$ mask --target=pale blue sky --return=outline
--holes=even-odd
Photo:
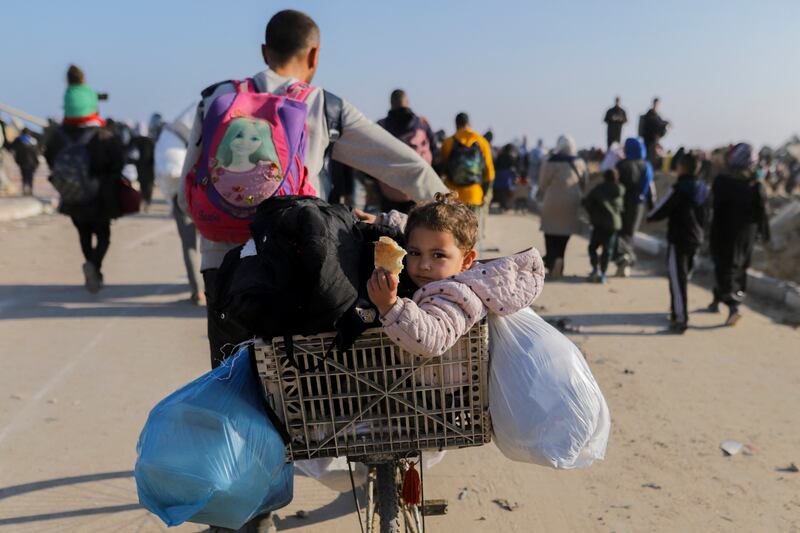
[[[708,147],[739,140],[776,144],[800,130],[800,1],[572,1],[566,2],[498,1],[492,2],[413,0],[400,2],[207,0],[61,1],[27,0],[23,2],[3,1],[0,59],[0,101],[39,116],[60,116],[66,66],[72,61],[84,68],[90,85],[111,95],[101,108],[102,115],[143,121],[155,109],[171,117],[187,105],[205,86],[219,80],[248,76],[263,68],[259,47],[267,20],[276,11],[289,6],[308,12],[322,30],[322,61],[315,82],[349,100],[372,118],[381,118],[388,107],[388,93],[397,86],[408,90],[414,110],[428,117],[434,128],[452,131],[454,114],[468,111],[477,130],[493,127],[498,143],[526,134],[532,139],[543,137],[550,146],[560,132],[572,133],[581,146],[604,142],[602,115],[619,93],[631,121],[623,134],[634,134],[636,117],[646,110],[653,95],[662,97],[662,115],[675,123],[664,143],[668,146],[685,144]]]

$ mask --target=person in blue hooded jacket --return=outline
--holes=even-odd
[[[617,170],[619,174],[619,182],[625,189],[624,205],[622,216],[622,227],[618,235],[615,259],[618,277],[628,277],[632,266],[636,263],[636,256],[633,244],[633,238],[646,212],[654,206],[655,202],[654,172],[652,166],[648,161],[644,141],[638,137],[628,137],[625,142],[625,159],[617,163]]]
[[[694,153],[686,152],[677,163],[678,179],[669,192],[648,215],[647,220],[654,221],[668,218],[668,250],[667,257],[671,303],[670,331],[682,334],[688,328],[687,283],[693,268],[696,251],[703,241],[707,207],[708,189],[705,182],[697,178],[698,158]]]

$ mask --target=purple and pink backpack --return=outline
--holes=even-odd
[[[189,212],[200,233],[208,240],[243,243],[250,238],[249,226],[260,203],[273,196],[298,195],[316,195],[314,188],[310,185],[304,163],[307,139],[306,117],[308,112],[305,100],[314,88],[300,81],[289,86],[283,94],[261,93],[256,90],[253,80],[249,78],[242,81],[235,81],[236,92],[223,94],[214,99],[207,109],[203,120],[202,135],[202,150],[196,163],[185,179],[185,193]]]

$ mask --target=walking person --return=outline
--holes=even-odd
[[[541,216],[541,229],[545,236],[545,252],[544,263],[551,279],[556,280],[563,276],[565,252],[570,236],[581,231],[579,213],[582,197],[588,183],[588,169],[586,163],[578,156],[575,142],[570,135],[563,135],[558,138],[554,152],[543,165],[540,172],[537,199],[542,203]]]
[[[37,138],[28,128],[24,128],[22,131],[11,144],[10,148],[13,153],[15,161],[19,167],[22,179],[23,190],[22,192],[24,196],[31,196],[33,193],[33,179],[39,164],[39,146]]]
[[[530,200],[534,200],[538,189],[539,176],[542,165],[548,156],[548,150],[545,148],[543,139],[538,139],[535,147],[528,153],[528,174],[531,190],[531,195]]]
[[[181,243],[183,259],[191,291],[190,300],[197,305],[205,305],[206,301],[201,279],[198,249],[198,235],[191,217],[180,208],[178,201],[180,178],[186,156],[188,143],[196,106],[192,105],[170,123],[160,123],[160,115],[154,115],[151,121],[149,130],[151,135],[155,135],[154,158],[155,179],[158,186],[171,205],[171,212],[176,224]]]
[[[491,192],[491,185],[495,178],[495,171],[492,150],[489,140],[471,128],[469,116],[463,112],[455,117],[456,133],[443,141],[441,151],[445,183],[458,197],[460,201],[466,205],[479,216],[479,242],[485,238],[486,224],[486,211]]]
[[[620,185],[618,172],[613,167],[604,171],[602,182],[593,188],[582,202],[588,213],[592,229],[588,250],[592,269],[588,281],[603,283],[607,281],[606,272],[616,247],[617,233],[622,225],[622,216],[624,192],[624,186]],[[602,251],[598,257],[598,249]]]
[[[613,143],[621,143],[621,134],[623,126],[627,121],[627,116],[625,111],[620,105],[621,100],[619,96],[617,96],[613,107],[607,110],[603,121],[607,124],[607,148],[611,147]]]
[[[760,237],[767,243],[770,239],[766,189],[756,173],[757,156],[751,144],[739,143],[732,148],[726,158],[728,171],[715,177],[712,185],[713,213],[710,236],[710,252],[714,263],[715,279],[714,299],[708,310],[717,313],[720,301],[730,309],[725,325],[734,326],[741,317],[739,307],[745,297],[747,281],[747,273],[756,239]]]
[[[410,146],[424,160],[430,165],[437,156],[437,146],[435,136],[427,120],[423,117],[416,115],[410,107],[409,99],[405,91],[396,88],[390,95],[390,109],[386,117],[378,121],[378,124],[394,136]],[[386,212],[394,210],[407,214],[416,203],[411,197],[388,185],[379,181],[378,185],[382,199],[381,211]]]
[[[86,289],[94,294],[104,287],[103,262],[110,245],[111,219],[121,216],[118,194],[119,182],[125,159],[122,143],[105,127],[105,123],[99,116],[94,97],[94,108],[82,98],[76,98],[82,105],[78,107],[65,107],[65,121],[50,137],[45,147],[44,156],[51,170],[50,180],[61,195],[59,212],[70,217],[79,234],[80,245],[85,261],[82,267]],[[88,169],[83,166],[83,160],[88,160]]]
[[[681,335],[688,327],[688,310],[687,285],[693,269],[695,254],[703,241],[708,195],[708,189],[705,182],[697,178],[698,159],[695,154],[686,151],[677,163],[678,178],[670,191],[648,215],[647,221],[655,221],[668,218],[668,230],[667,234],[668,248],[667,257],[671,307],[670,322],[670,331]]]
[[[625,193],[622,220],[622,226],[619,232],[615,257],[617,268],[616,277],[629,277],[636,260],[636,256],[634,244],[634,236],[637,231],[646,212],[654,206],[655,200],[654,174],[652,165],[646,160],[646,148],[641,138],[631,137],[625,141],[625,159],[617,163],[620,183],[625,189]]]

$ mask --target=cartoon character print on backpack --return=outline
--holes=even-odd
[[[308,180],[305,159],[307,136],[307,107],[304,101],[314,88],[298,81],[279,94],[257,92],[252,79],[234,82],[237,92],[225,93],[215,98],[205,109],[202,133],[203,148],[185,181],[185,193],[189,210],[199,232],[210,241],[245,242],[250,236],[248,226],[255,215],[257,206],[263,201],[274,196],[295,195],[316,195]]]
[[[217,149],[216,156],[209,160],[211,182],[209,186],[209,197],[218,208],[238,218],[252,217],[252,208],[275,194],[283,180],[283,172],[272,137],[272,131],[267,121],[250,118],[241,117],[231,120]]]

